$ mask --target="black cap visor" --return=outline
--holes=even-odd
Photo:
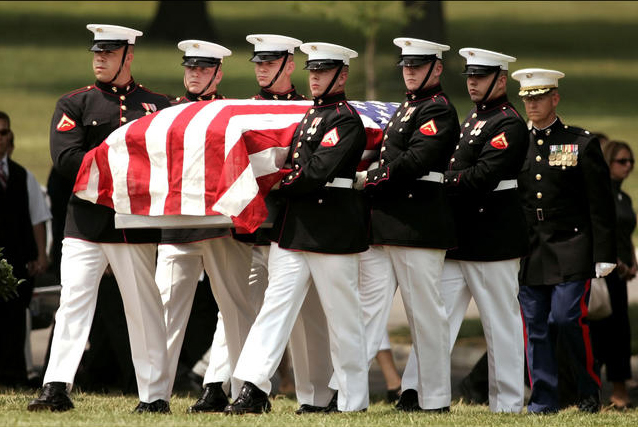
[[[254,52],[254,56],[249,61],[258,63],[261,62],[273,61],[283,57],[290,53],[286,50],[282,51],[262,51]]]
[[[127,40],[97,40],[99,41],[94,41],[92,45],[89,50],[93,52],[114,51],[119,49],[129,44]]]
[[[216,66],[222,62],[219,58],[205,57],[187,56],[183,56],[183,61],[181,65],[185,66],[194,67],[212,67]]]
[[[482,76],[489,75],[501,70],[500,66],[492,66],[476,65],[466,65],[463,73],[461,74],[468,76]]]
[[[404,67],[402,66],[411,67],[415,67],[423,65],[438,59],[436,55],[402,55],[400,59],[396,66]]]
[[[345,63],[341,60],[331,59],[321,59],[317,60],[312,60],[306,61],[305,70],[320,70],[331,69],[336,68]]]

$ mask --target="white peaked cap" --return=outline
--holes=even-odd
[[[280,35],[266,34],[253,34],[246,36],[246,40],[250,43],[254,45],[254,51],[259,52],[264,51],[264,52],[287,51],[291,54],[294,54],[294,49],[302,44],[302,41],[294,38]]]
[[[344,65],[349,65],[349,60],[358,56],[357,52],[349,48],[338,45],[328,43],[316,42],[305,43],[300,46],[300,50],[308,55],[308,61],[327,60],[332,60],[343,61]]]
[[[566,75],[560,71],[537,68],[527,68],[525,69],[518,70],[512,73],[512,78],[519,81],[521,86],[519,94],[521,96],[531,96],[540,95],[550,91],[552,89],[558,87],[558,80]]]
[[[221,59],[226,56],[229,56],[233,53],[229,49],[217,44],[200,40],[185,40],[179,42],[177,46],[180,50],[184,51],[186,57],[204,57]]]
[[[450,46],[424,40],[413,38],[395,38],[393,41],[394,44],[402,49],[402,55],[436,55],[437,58],[442,59],[442,52],[450,50]]]
[[[135,44],[135,38],[144,35],[141,31],[125,27],[115,25],[95,24],[88,24],[87,29],[94,33],[94,41],[109,40],[125,40],[131,45]]]
[[[509,62],[515,62],[517,58],[499,53],[482,49],[466,47],[459,50],[459,54],[465,58],[466,58],[466,65],[470,66],[472,65],[492,67],[498,66],[502,70],[508,70],[508,66]]]

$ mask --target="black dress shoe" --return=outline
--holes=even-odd
[[[209,383],[205,385],[202,395],[196,402],[196,403],[189,407],[188,411],[189,413],[208,412],[224,412],[225,407],[228,405],[228,398],[222,387],[222,382],[217,382],[213,383]]]
[[[466,376],[459,385],[459,389],[462,397],[466,403],[472,404],[485,405],[489,403],[489,395],[487,389],[483,390],[478,389],[472,381],[470,376]]]
[[[400,397],[395,407],[398,410],[406,412],[410,412],[421,411],[418,401],[418,394],[416,390],[412,389],[407,389],[402,392]]]
[[[171,412],[170,407],[168,402],[164,400],[159,399],[150,403],[142,402],[140,401],[136,408],[134,409],[133,413],[163,413],[170,414]]]
[[[389,404],[393,404],[393,403],[397,402],[400,397],[401,391],[401,387],[399,387],[395,389],[389,389],[386,391],[386,395],[385,402]]]
[[[223,412],[228,415],[251,413],[266,413],[270,412],[271,408],[267,393],[261,390],[251,382],[245,382],[243,385],[237,398],[234,402],[226,406]]]
[[[327,413],[338,413],[342,412],[338,409],[338,391],[336,391],[326,407],[325,406],[324,412]]]
[[[28,411],[38,411],[42,410],[59,411],[65,411],[75,408],[66,390],[66,383],[60,382],[52,382],[44,384],[40,396],[36,399],[30,401],[27,407]]]
[[[449,413],[450,411],[450,407],[448,406],[445,407],[429,409],[420,409],[421,412],[432,413]]]
[[[596,413],[600,411],[601,406],[600,399],[599,395],[594,395],[581,399],[578,403],[578,408],[580,412]]]
[[[303,404],[294,412],[298,415],[300,415],[310,413],[322,413],[326,411],[326,407],[320,406],[316,406],[308,404]]]

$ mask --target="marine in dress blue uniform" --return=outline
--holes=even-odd
[[[40,397],[28,403],[28,410],[67,410],[74,407],[66,392],[71,386],[88,337],[95,309],[99,281],[108,264],[112,268],[121,291],[127,322],[140,402],[135,412],[168,412],[170,394],[166,372],[165,330],[160,295],[154,282],[156,245],[159,238],[159,230],[121,230],[114,227],[114,210],[72,196],[68,204],[61,268],[62,289],[60,307],[57,312],[50,357]],[[115,129],[145,115],[170,105],[167,97],[150,91],[133,81],[130,72],[135,38],[143,34],[139,31],[124,27],[89,23],[86,27],[94,33],[94,43],[90,50],[94,52],[93,67],[97,80],[95,84],[81,88],[63,96],[57,102],[51,123],[50,146],[54,167],[68,178],[74,180],[86,152],[97,146]]]
[[[401,66],[407,90],[405,101],[395,112],[385,129],[378,167],[367,171],[365,189],[371,196],[372,204],[371,225],[373,245],[380,245],[389,259],[402,294],[413,340],[418,368],[417,388],[418,402],[413,405],[405,405],[405,395],[397,408],[405,410],[448,410],[451,398],[449,338],[449,328],[445,308],[438,286],[446,251],[456,245],[455,229],[451,209],[443,184],[445,170],[459,138],[459,123],[456,111],[440,85],[440,77],[443,71],[442,52],[449,50],[449,46],[412,38],[397,38],[393,42],[402,49],[401,59],[397,65]],[[368,353],[370,358],[374,357],[386,326],[394,288],[380,308],[383,317],[375,329],[367,331],[366,337],[378,345]],[[379,295],[386,295],[381,288]]]
[[[366,409],[369,403],[365,338],[358,292],[358,253],[367,249],[367,225],[365,204],[360,193],[352,188],[355,172],[366,143],[365,130],[356,110],[347,103],[344,91],[350,58],[357,56],[356,52],[341,46],[325,43],[305,43],[299,48],[309,56],[305,67],[310,70],[309,83],[314,101],[294,133],[289,155],[290,171],[281,182],[279,192],[284,199],[284,204],[275,222],[269,262],[269,282],[261,309],[247,339],[233,376],[244,381],[240,396],[224,411],[231,414],[269,411],[270,379],[278,365],[312,279],[317,290],[328,324],[332,359],[338,391],[337,411],[354,411]]]
[[[457,247],[448,251],[440,284],[450,324],[450,346],[454,343],[469,301],[472,296],[478,307],[487,342],[490,390],[489,405],[493,412],[518,412],[522,410],[524,394],[523,373],[523,328],[518,301],[518,283],[517,276],[520,258],[528,253],[528,245],[525,220],[516,186],[516,178],[525,158],[527,147],[527,130],[524,122],[506,96],[508,63],[515,61],[514,57],[482,49],[464,48],[458,52],[466,59],[465,73],[469,96],[476,105],[461,124],[460,139],[445,171],[445,182],[452,207],[458,242]]]
[[[523,98],[527,114],[532,123],[526,159],[518,179],[527,221],[531,250],[530,255],[522,260],[520,272],[520,298],[527,334],[527,357],[532,391],[527,411],[537,413],[555,412],[559,409],[558,384],[558,371],[555,353],[557,335],[561,339],[574,373],[579,410],[596,413],[600,407],[600,381],[598,368],[594,363],[587,317],[587,308],[591,278],[605,276],[614,268],[616,260],[615,237],[615,214],[608,167],[602,154],[598,140],[587,131],[563,124],[556,114],[556,108],[560,99],[558,92],[558,79],[565,75],[558,71],[534,68],[515,71],[512,76],[522,84],[519,94]]]

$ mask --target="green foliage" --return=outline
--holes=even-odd
[[[13,272],[13,268],[2,255],[3,255],[2,250],[5,248],[0,248],[0,296],[4,301],[8,301],[8,300],[17,296],[17,289],[18,285],[24,282],[24,278],[19,280],[14,277]]]

